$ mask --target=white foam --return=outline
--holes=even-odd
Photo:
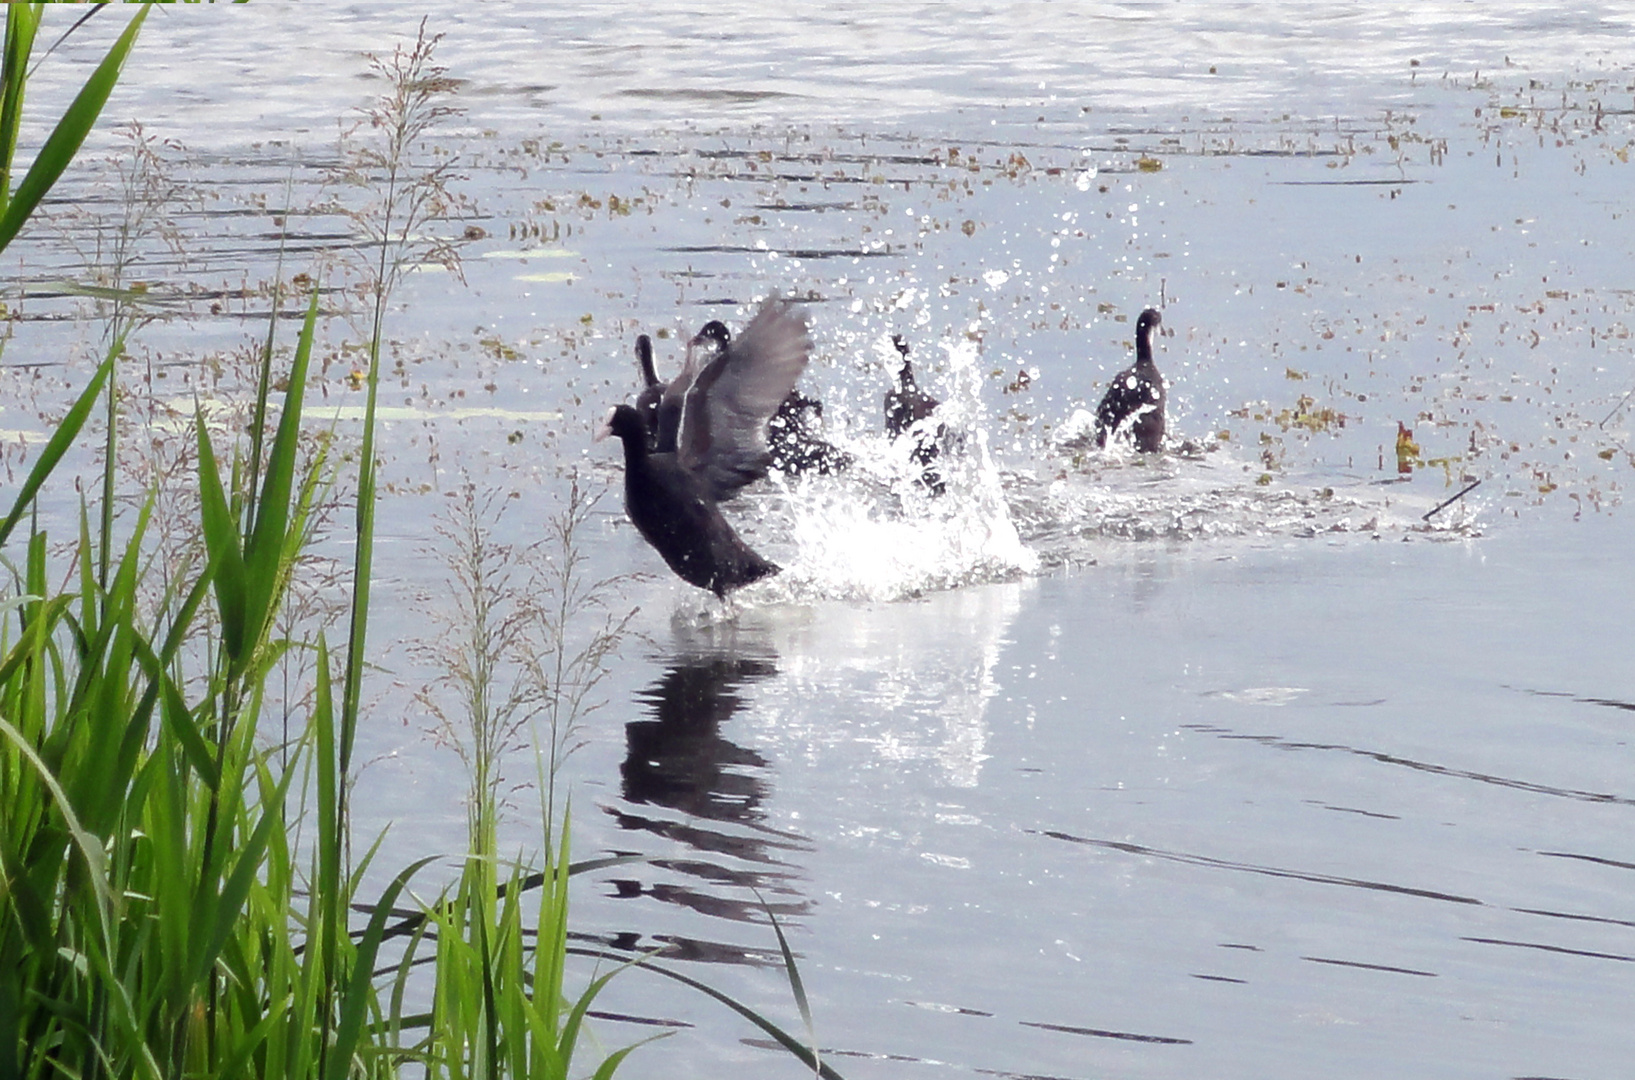
[[[990,452],[976,345],[964,342],[947,348],[950,375],[937,390],[947,396],[920,434],[935,440],[938,424],[946,431],[940,454],[928,465],[913,459],[914,432],[894,441],[874,432],[844,443],[856,462],[846,475],[806,477],[777,486],[757,528],[761,541],[781,559],[785,571],[767,589],[787,600],[841,599],[887,601],[1035,572],[1041,560],[1022,540],[1010,513],[999,471]],[[942,494],[934,494],[926,480],[941,479]]]

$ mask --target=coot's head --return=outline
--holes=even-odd
[[[618,436],[624,443],[627,450],[635,446],[646,447],[648,427],[637,409],[627,404],[620,404],[611,409],[603,423],[595,433],[594,440],[601,441],[612,435]]]
[[[1138,338],[1148,339],[1154,329],[1162,323],[1160,312],[1155,309],[1147,308],[1138,317],[1137,332]]]
[[[725,352],[730,340],[729,332],[724,323],[711,319],[687,344],[685,370],[700,371]]]
[[[691,341],[690,347],[704,349],[707,355],[715,355],[726,350],[730,340],[730,334],[725,324],[717,320],[711,320],[704,325]]]

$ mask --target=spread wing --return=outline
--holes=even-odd
[[[676,447],[681,464],[700,478],[714,499],[730,499],[742,487],[765,475],[771,459],[767,439],[768,422],[794,387],[809,360],[811,340],[806,318],[790,301],[774,297],[767,300],[737,339],[726,344],[685,384],[686,370],[674,383],[687,385]]]
[[[662,388],[655,409],[656,452],[677,452],[685,400],[703,368],[719,354],[715,350],[722,346],[718,340],[701,333],[688,343],[682,369],[675,378]]]

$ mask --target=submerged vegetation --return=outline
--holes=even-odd
[[[104,357],[36,458],[0,526],[0,553],[8,579],[0,620],[0,1077],[233,1077],[526,1076],[612,1075],[634,1046],[585,1062],[584,1020],[594,998],[632,959],[594,954],[601,969],[571,991],[567,888],[570,874],[608,863],[569,864],[567,807],[555,791],[555,772],[628,625],[608,603],[610,583],[588,579],[576,538],[594,501],[576,485],[550,526],[525,591],[506,578],[509,554],[491,542],[493,500],[469,488],[445,531],[457,608],[444,685],[459,703],[435,711],[471,771],[469,846],[450,885],[429,902],[411,901],[410,885],[438,856],[429,854],[394,872],[377,869],[378,837],[355,851],[349,798],[365,671],[375,506],[375,408],[388,297],[404,269],[429,259],[458,268],[452,244],[423,241],[449,218],[446,165],[417,169],[411,152],[447,109],[440,102],[453,85],[431,61],[435,40],[422,30],[415,44],[375,63],[390,90],[364,129],[383,138],[355,158],[374,198],[356,214],[374,259],[360,294],[369,307],[367,399],[359,453],[335,454],[333,433],[309,431],[304,412],[323,288],[308,279],[301,327],[288,359],[277,339],[278,299],[260,352],[249,430],[230,439],[198,408],[190,426],[194,531],[181,535],[191,557],[166,561],[156,589],[149,575],[172,544],[155,542],[158,490],[123,491],[116,437],[126,397],[118,382],[133,321],[121,298],[129,283],[116,278],[106,293],[118,312]],[[16,235],[95,121],[147,12],[139,9],[14,190],[9,180],[30,56],[44,5],[8,7],[0,130],[0,247]],[[355,499],[345,621],[292,612],[324,518],[344,489]],[[108,425],[95,497],[80,496],[75,538],[63,548],[49,536],[36,500],[65,485],[57,472],[100,408]],[[531,858],[510,860],[497,849],[502,758],[531,744],[542,831]],[[745,1015],[818,1074],[835,1076],[808,1048],[740,1004],[666,969]],[[792,987],[803,1015],[806,1002],[780,929]],[[343,654],[332,652],[334,624],[344,625]]]

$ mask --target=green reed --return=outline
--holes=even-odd
[[[300,877],[320,883],[328,845],[320,840],[316,871],[299,868],[287,842],[288,819],[303,766],[334,757],[319,717],[283,768],[256,739],[267,673],[292,644],[269,633],[308,533],[322,458],[298,476],[296,445],[317,305],[308,312],[261,488],[246,495],[223,483],[208,430],[198,421],[200,506],[207,561],[153,604],[139,594],[151,500],[142,507],[102,581],[97,537],[83,508],[66,581],[53,581],[45,531],[32,529],[21,565],[12,565],[14,598],[0,623],[0,875],[0,1076],[294,1075],[313,1070],[267,1069],[271,1038],[303,992],[319,984],[313,964],[334,951],[336,940],[305,949],[290,923]],[[119,352],[117,342],[35,465],[1,532],[13,528],[83,425]]]

